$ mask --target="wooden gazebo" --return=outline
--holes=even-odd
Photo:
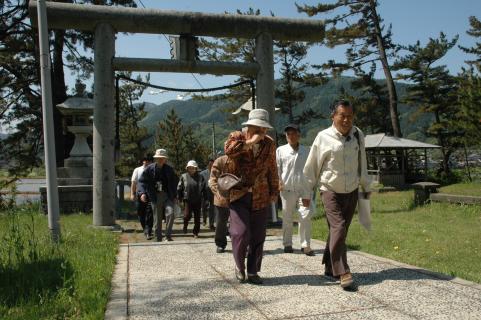
[[[368,173],[372,180],[386,186],[401,188],[407,184],[424,180],[427,174],[428,164],[427,149],[441,148],[439,146],[408,139],[393,137],[382,133],[380,134],[366,135],[365,141],[367,157]]]

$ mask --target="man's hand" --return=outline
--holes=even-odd
[[[247,140],[246,139],[246,144],[249,145],[253,145],[264,139],[265,135],[265,133],[254,133],[251,138]]]
[[[147,200],[147,195],[146,194],[142,194],[140,198],[141,201],[145,203],[149,202],[147,201],[148,199]]]
[[[310,205],[310,203],[311,199],[301,199],[302,203],[302,206],[307,207],[311,206]]]

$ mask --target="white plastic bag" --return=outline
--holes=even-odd
[[[301,206],[300,206],[298,211],[302,219],[304,219],[308,217],[311,211],[309,207]]]
[[[358,217],[360,224],[368,231],[372,230],[371,229],[371,214],[370,199],[365,197],[363,193],[359,193],[358,204]]]

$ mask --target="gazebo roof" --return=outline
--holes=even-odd
[[[366,135],[365,140],[365,144],[366,148],[397,148],[406,149],[429,148],[440,148],[440,146],[432,144],[425,143],[409,139],[393,137],[394,136],[389,136],[383,133],[378,134]]]

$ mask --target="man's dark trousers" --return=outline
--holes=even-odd
[[[151,203],[149,202],[142,202],[140,199],[140,194],[138,194],[137,197],[136,202],[136,206],[138,218],[144,233],[147,235],[152,234],[153,226],[153,217]]]
[[[335,276],[339,276],[351,271],[347,262],[347,252],[346,241],[348,230],[352,220],[357,203],[358,197],[358,188],[350,193],[337,193],[330,191],[322,191],[322,199],[324,206],[329,229],[329,234],[327,239],[322,262],[325,265],[326,271],[331,272]]]

